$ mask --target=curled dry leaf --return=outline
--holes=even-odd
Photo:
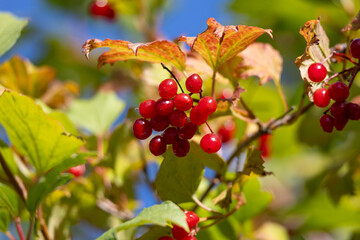
[[[209,18],[207,21],[208,29],[196,37],[190,37],[180,36],[179,41],[185,42],[190,46],[192,50],[200,54],[213,69],[217,69],[224,63],[238,54],[251,44],[260,36],[265,33],[268,33],[272,38],[271,30],[242,25],[234,26],[231,25],[227,26],[223,26],[213,18]]]
[[[341,31],[344,32],[351,30],[352,31],[356,31],[360,29],[360,10],[358,13],[347,26],[342,29]]]
[[[302,78],[307,84],[307,93],[309,97],[310,101],[313,101],[313,92],[321,86],[321,84],[312,82],[309,78],[307,71],[309,66],[313,63],[323,63],[327,70],[330,71],[329,61],[324,61],[331,53],[329,45],[329,40],[325,32],[320,23],[320,20],[312,20],[305,23],[303,27],[300,28],[300,33],[305,39],[307,43],[306,49],[304,54],[298,57],[295,61],[295,63],[299,69]]]
[[[241,69],[245,69],[245,71],[239,71],[240,75],[238,76],[241,78],[246,78],[250,76],[255,76],[259,77],[259,82],[261,86],[266,83],[272,79],[276,82],[279,83],[281,76],[282,69],[282,65],[283,61],[281,56],[278,51],[273,48],[270,44],[264,43],[253,43],[246,49],[242,52],[240,54],[243,60],[238,67]]]
[[[107,40],[102,41],[98,39],[88,39],[83,46],[84,52],[87,58],[90,52],[95,49],[98,48],[108,47],[111,50],[105,52],[99,56],[98,61],[98,68],[108,63],[113,64],[119,61],[124,61],[132,59],[149,62],[158,63],[164,62],[164,63],[172,65],[180,70],[185,70],[185,55],[180,49],[178,45],[172,42],[166,40],[156,41],[148,43],[132,43],[127,41],[106,39]]]

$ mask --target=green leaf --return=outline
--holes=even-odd
[[[13,174],[17,174],[18,170],[17,165],[14,158],[14,154],[10,147],[4,142],[1,139],[0,141],[0,152],[10,170]],[[2,166],[1,168],[0,166],[0,172],[4,171],[3,170]]]
[[[170,200],[176,203],[188,202],[192,201],[192,196],[198,188],[199,184],[204,172],[204,164],[202,160],[198,158],[194,155],[189,152],[186,157],[176,157],[169,148],[164,155],[164,159],[161,165],[157,175],[155,183],[156,187],[159,197],[163,200]]]
[[[85,163],[86,161],[87,154],[79,154],[74,157],[66,159],[60,164],[54,168],[47,174],[39,178],[38,182],[29,190],[28,197],[26,204],[30,214],[34,214],[36,210],[41,202],[43,200],[52,192],[58,187],[66,183],[73,178],[73,174],[60,174],[64,171],[74,166],[80,165]]]
[[[40,106],[34,103],[32,99],[14,92],[4,91],[0,98],[0,123],[4,126],[11,141],[21,155],[26,156],[29,162],[34,166],[37,171],[38,175],[43,174],[60,163],[66,158],[77,151],[82,144],[83,146],[83,141],[74,136],[69,135],[65,132],[63,127],[59,122],[45,114]]]
[[[6,209],[1,207],[1,203],[0,206],[0,231],[2,232],[6,232],[8,229],[10,221],[10,218],[7,210]]]
[[[19,37],[22,29],[27,25],[28,21],[26,20],[21,19],[17,18],[11,14],[9,13],[0,12],[0,56],[2,55],[12,47],[15,43]]]
[[[86,100],[75,100],[70,107],[68,114],[69,118],[76,124],[85,128],[90,131],[96,135],[101,135],[106,133],[109,129],[112,123],[116,120],[119,115],[125,108],[125,103],[118,98],[114,92],[108,93],[98,92],[93,98]]]
[[[252,172],[261,176],[263,176],[271,174],[270,172],[265,172],[263,164],[265,163],[261,156],[262,155],[262,151],[256,150],[258,149],[254,146],[250,146],[247,150],[246,160],[244,166],[243,171],[242,169],[241,173],[248,175]]]
[[[8,186],[1,183],[0,184],[0,205],[1,205],[7,209],[12,216],[18,216],[18,196],[16,192],[11,188]]]
[[[257,178],[253,178],[244,183],[242,192],[244,195],[246,202],[243,206],[240,207],[238,211],[234,214],[237,220],[243,222],[247,220],[252,218],[263,211],[270,203],[272,199],[272,195],[270,193],[264,192],[261,191],[261,186],[259,181]]]
[[[177,205],[170,201],[165,201],[163,203],[151,206],[151,207],[143,209],[139,215],[132,219],[122,224],[115,228],[111,229],[97,239],[100,240],[107,240],[114,239],[114,233],[123,230],[148,224],[152,224],[164,227],[167,226],[171,226],[173,223],[183,228],[188,231],[188,226],[186,222],[186,218],[184,213]]]
[[[187,156],[191,156],[191,158],[197,160],[195,161],[201,160],[204,164],[206,166],[214,170],[220,174],[224,174],[227,168],[226,162],[225,161],[222,157],[217,154],[211,154],[204,152],[201,148],[199,143],[191,140],[190,145],[190,150]]]
[[[166,228],[157,226],[150,228],[150,230],[139,238],[136,240],[151,240],[158,239],[163,236],[170,236],[171,234],[171,232],[170,228]]]

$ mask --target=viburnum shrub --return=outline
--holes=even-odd
[[[0,65],[0,122],[6,133],[5,142],[0,141],[0,230],[11,240],[15,231],[21,239],[71,239],[75,225],[96,225],[97,229],[107,230],[97,239],[178,240],[257,239],[317,238],[317,232],[337,226],[346,227],[329,232],[347,236],[360,228],[358,199],[359,179],[359,149],[358,134],[348,131],[360,118],[358,73],[360,69],[360,42],[359,38],[360,14],[344,29],[346,42],[332,48],[319,19],[306,22],[300,31],[306,42],[305,52],[294,61],[303,80],[294,80],[302,86],[297,93],[283,92],[282,75],[283,58],[271,44],[258,42],[258,38],[263,35],[272,37],[272,30],[243,25],[222,25],[212,18],[207,19],[207,29],[196,36],[181,36],[175,41],[161,40],[156,30],[155,17],[164,1],[135,1],[95,0],[89,4],[91,15],[114,19],[121,9],[128,18],[122,22],[143,33],[145,43],[134,43],[124,40],[88,39],[83,47],[86,58],[96,48],[107,48],[98,58],[98,67],[108,64],[113,65],[101,73],[92,62],[78,66],[76,58],[66,58],[64,69],[71,73],[83,68],[85,73],[79,79],[97,78],[96,89],[80,91],[77,83],[58,80],[55,69],[49,66],[34,66],[27,60],[16,56]],[[7,47],[8,36],[20,35],[20,29],[15,35],[5,29],[18,21],[19,29],[27,23],[0,12],[0,52]],[[284,175],[294,177],[297,181],[279,182]],[[299,158],[295,170],[284,167]],[[142,204],[139,199],[145,191],[148,203]],[[273,191],[274,198],[269,192],[262,190],[262,184]],[[126,102],[122,97],[128,92],[132,101]],[[325,161],[316,160],[327,153]],[[104,83],[106,74],[112,78]],[[296,191],[289,190],[294,182]],[[303,149],[312,149],[308,155]],[[302,190],[306,196],[297,195]],[[90,97],[81,99],[77,95]],[[54,51],[59,54],[66,50]],[[309,178],[301,179],[302,174]]]

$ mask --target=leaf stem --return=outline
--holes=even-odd
[[[25,240],[25,238],[23,230],[22,230],[20,217],[16,217],[15,220],[15,224],[20,240]]]
[[[43,207],[39,206],[38,211],[38,216],[40,224],[40,229],[43,236],[45,240],[51,240],[50,234],[49,234],[47,226],[42,214],[42,208]]]
[[[16,238],[12,235],[10,231],[6,231],[5,234],[10,240],[16,240]]]
[[[32,235],[32,231],[34,224],[34,217],[31,217],[30,220],[30,222],[27,234],[26,240],[30,240]]]
[[[212,81],[212,93],[211,94],[212,98],[216,99],[215,98],[215,84],[216,80],[215,82],[216,77],[216,73],[217,73],[216,69],[213,70]]]
[[[166,67],[164,63],[161,63],[161,65],[164,69],[168,71],[175,80],[180,88],[182,92],[183,94],[184,92],[184,91],[182,87],[177,79],[170,69]]]
[[[222,214],[218,212],[217,212],[214,210],[206,206],[198,199],[193,195],[192,198],[193,201],[200,207],[206,210],[206,211],[218,214]]]
[[[207,121],[205,122],[211,133],[214,134],[214,133]]]
[[[104,155],[104,136],[101,134],[96,137],[97,143],[97,156],[100,160],[103,159]]]

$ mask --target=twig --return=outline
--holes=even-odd
[[[15,223],[16,228],[19,236],[20,240],[25,240],[25,237],[21,226],[21,222],[20,217],[16,217],[14,221]]]
[[[5,234],[10,240],[16,240],[16,238],[12,235],[10,231],[6,231]]]
[[[26,239],[29,240],[31,239],[33,226],[34,226],[34,217],[31,217],[30,220],[30,222],[28,230]]]
[[[118,206],[110,200],[106,198],[101,199],[97,200],[96,204],[101,210],[119,218],[124,221],[131,219],[134,217],[131,211],[122,211],[118,210]]]
[[[359,67],[355,68],[354,68],[351,79],[350,78],[348,88],[350,89],[353,83],[356,76],[360,69]]]
[[[49,235],[48,229],[42,214],[42,209],[41,205],[40,205],[37,212],[38,217],[40,224],[40,229],[43,236],[45,240],[51,240],[50,233]]]
[[[212,78],[212,93],[211,94],[212,98],[216,99],[215,98],[215,81],[216,83],[215,78],[216,80],[216,74],[217,72],[214,68]]]
[[[193,201],[200,207],[206,210],[206,211],[218,214],[222,214],[218,212],[213,210],[213,209],[210,208],[206,206],[198,199],[193,195],[192,198]]]
[[[175,80],[180,88],[182,92],[183,94],[184,92],[184,91],[182,87],[177,79],[170,69],[165,66],[164,63],[161,63],[161,65],[164,69],[168,71]]]
[[[23,192],[21,188],[15,178],[11,171],[1,153],[0,155],[0,163],[5,173],[13,187],[20,197],[22,201],[26,204],[26,200]]]
[[[334,52],[333,55],[341,57],[351,62],[356,65],[358,65],[358,63],[357,63],[350,58],[345,55],[340,53]]]

